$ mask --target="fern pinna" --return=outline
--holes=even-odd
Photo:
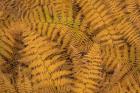
[[[0,93],[139,93],[140,91],[140,43],[139,45],[140,39],[140,18],[139,13],[140,0],[0,0]]]

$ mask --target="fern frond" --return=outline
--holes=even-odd
[[[66,24],[71,25],[73,20],[72,17],[72,4],[71,0],[60,0],[58,1],[52,1],[51,3],[53,4],[52,9],[53,7],[54,20],[53,21],[58,23],[60,21],[62,24]],[[57,21],[58,19],[59,21]]]
[[[16,93],[16,91],[13,85],[12,86],[10,79],[9,81],[9,77],[8,79],[7,77],[4,73],[0,71],[0,92],[3,93],[7,93],[5,92],[12,93]]]
[[[140,22],[139,9],[140,4],[139,0],[71,0],[0,0],[0,93],[69,93],[139,93],[140,89],[140,63],[140,35],[139,26]],[[20,67],[21,69],[17,68]]]
[[[29,75],[28,77],[24,71],[18,71],[18,74],[16,80],[16,87],[19,93],[32,93],[32,89],[31,80],[29,80]],[[20,69],[19,68],[19,70],[20,70]]]
[[[45,1],[43,0],[36,0],[28,1],[22,0],[24,1],[20,1],[19,9],[20,8],[21,8],[22,14],[21,16],[22,20],[25,20],[30,23],[39,22],[48,22],[59,23],[66,24],[70,26],[73,24],[72,13],[72,5],[71,0],[67,0],[66,2],[66,0],[56,1],[50,1],[50,2],[46,0]]]
[[[60,92],[64,93],[64,91],[66,92],[65,93],[69,92],[68,88],[71,84],[71,82],[72,80],[68,77],[71,73],[72,72],[68,70],[70,69],[65,69],[63,66],[67,65],[67,61],[65,57],[63,57],[64,51],[59,49],[59,46],[55,44],[52,43],[44,37],[34,37],[37,36],[37,33],[32,32],[27,35],[24,36],[24,40],[23,40],[25,45],[27,46],[24,51],[21,51],[23,59],[20,60],[20,62],[22,62],[26,61],[25,63],[25,64],[29,65],[29,67],[31,70],[32,77],[33,89],[36,91],[42,91],[41,93],[47,92],[51,93],[55,93]],[[30,48],[30,51],[27,51],[26,49]],[[30,57],[33,57],[33,59],[31,58],[33,60],[30,60]],[[30,63],[26,63],[28,61]],[[37,55],[34,57],[32,56]],[[22,60],[25,59],[27,60]],[[51,88],[52,90],[49,89]],[[43,52],[42,50],[43,48]],[[64,90],[62,89],[66,89]],[[28,38],[29,37],[31,38]],[[63,83],[60,83],[61,82]]]
[[[117,29],[120,30],[120,33],[126,36],[124,37],[127,41],[128,42],[131,44],[136,46],[136,47],[140,45],[136,45],[138,44],[135,42],[139,41],[140,38],[139,37],[138,30],[131,25],[132,24],[128,22],[127,23],[125,19],[124,21],[122,21],[119,25],[118,23]],[[125,21],[125,25],[124,23]],[[123,28],[122,29],[122,27],[123,27]],[[124,31],[124,29],[125,29],[125,30]],[[129,31],[126,31],[127,30]]]
[[[99,82],[101,82],[102,78],[101,66],[101,62],[100,49],[98,44],[93,44],[92,48],[91,49],[87,55],[85,55],[81,61],[82,62],[75,63],[75,70],[74,70],[75,72],[74,77],[76,80],[74,84],[75,84],[74,88],[73,89],[74,93],[86,93],[84,92],[92,93],[96,93],[98,90],[100,86]],[[77,67],[79,66],[80,68],[78,69]]]
[[[11,60],[13,55],[13,49],[12,48],[14,47],[15,41],[12,35],[13,34],[9,34],[11,33],[4,31],[6,32],[2,31],[1,30],[0,44],[0,53],[1,57],[5,58],[5,60]]]
[[[105,5],[108,6],[113,14],[115,14],[112,16],[119,18],[125,16],[125,6],[124,8],[125,4],[125,3],[120,0],[114,0],[112,1],[107,0],[103,1],[107,4]]]
[[[105,7],[105,6],[102,1],[97,0],[99,1],[86,0],[82,1],[83,0],[77,0],[79,1],[76,0],[76,4],[77,2],[81,8],[81,12],[83,13],[84,17],[83,21],[81,25],[81,28],[84,32],[86,29],[85,25],[90,25],[87,27],[91,27],[92,29],[92,31],[95,31],[96,30],[103,27],[112,21],[112,17],[110,16],[109,12]],[[91,32],[93,33],[95,32],[93,32]]]
[[[136,26],[138,29],[139,27],[139,23],[140,25],[139,19],[140,21],[139,11],[138,7],[137,0],[127,0],[125,1],[126,3],[127,11],[129,18],[130,22],[132,22],[132,24]]]
[[[62,49],[64,49],[64,48],[68,50],[68,54],[72,54],[73,49],[72,48],[72,47],[76,48],[80,53],[80,51],[83,52],[87,52],[89,49],[92,43],[92,39],[91,41],[90,38],[81,31],[73,29],[73,28],[66,26],[65,26],[61,24],[45,23],[37,23],[39,24],[30,25],[28,26],[32,29],[37,31],[36,32],[43,36],[46,36],[46,38],[52,41],[57,43],[57,44],[61,46]],[[87,44],[88,46],[84,48],[84,46],[86,46]]]

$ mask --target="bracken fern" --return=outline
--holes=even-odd
[[[140,91],[140,25],[140,15],[139,17],[140,11],[139,7],[140,5],[140,0],[0,0],[0,93],[139,93]]]

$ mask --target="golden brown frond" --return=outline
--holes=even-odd
[[[16,87],[19,93],[33,93],[32,90],[32,86],[30,78],[26,72],[26,69],[24,69],[22,68],[23,71],[19,71],[22,69],[19,67],[18,76],[17,74],[16,83]],[[28,71],[29,70],[27,70],[27,71]]]
[[[84,58],[79,61],[81,62],[75,62],[74,65],[75,63],[74,68],[75,73],[74,76],[75,80],[73,89],[74,93],[97,93],[95,92],[99,91],[101,80],[102,82],[102,71],[101,73],[102,68],[101,66],[102,62],[101,55],[100,56],[101,50],[100,52],[100,47],[99,45],[95,43],[92,47],[88,54],[83,57]]]
[[[140,8],[140,0],[0,0],[0,93],[139,93],[140,91],[140,62],[140,21]]]
[[[11,83],[10,79],[8,78],[7,77],[5,73],[4,75],[4,73],[0,71],[0,92],[3,93],[7,93],[5,92],[10,93],[15,93],[16,91],[14,87]]]
[[[69,93],[67,92],[71,91],[71,85],[72,79],[71,79],[67,76],[70,76],[71,73],[70,68],[67,68],[68,63],[66,58],[64,57],[65,55],[65,51],[61,50],[57,44],[49,42],[45,37],[41,37],[35,32],[30,32],[32,33],[24,34],[24,39],[23,41],[26,47],[20,52],[24,55],[22,55],[22,59],[19,61],[29,66],[29,69],[30,67],[32,77],[31,82],[33,83],[33,87],[34,91],[38,91],[38,93],[44,93],[45,91],[49,93],[59,93],[57,92],[64,93]],[[29,50],[31,51],[28,51]]]

